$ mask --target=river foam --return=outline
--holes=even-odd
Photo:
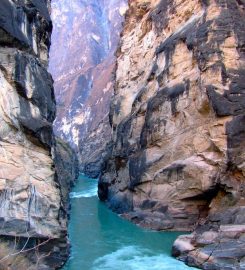
[[[70,194],[70,198],[72,199],[87,198],[97,196],[97,186],[91,188],[90,189],[78,192],[71,192]]]
[[[136,246],[124,246],[116,251],[99,258],[95,261],[92,270],[119,270],[123,269],[132,270],[181,270],[195,269],[187,266],[183,263],[183,264],[168,255],[164,254],[154,255],[150,250],[146,249]]]

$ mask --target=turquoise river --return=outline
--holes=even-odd
[[[178,261],[170,256],[171,249],[171,245],[178,235],[177,233],[160,232],[156,232],[145,230],[121,218],[109,210],[104,203],[100,202],[97,196],[97,182],[81,175],[76,185],[73,189],[70,195],[71,201],[71,213],[69,227],[70,240],[72,245],[70,258],[65,266],[62,270],[184,270],[193,269]]]

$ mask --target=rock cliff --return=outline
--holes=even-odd
[[[192,235],[179,237],[174,246],[173,254],[190,265],[194,265],[204,269],[245,269],[245,127],[245,1],[238,0],[130,0],[120,46],[117,52],[117,65],[115,87],[110,113],[110,120],[112,128],[112,140],[99,182],[99,196],[116,212],[142,226],[158,230],[194,231]]]
[[[54,28],[52,39],[53,44],[50,55],[50,69],[55,81],[54,87],[57,100],[57,116],[54,127],[56,135],[69,143],[78,152],[79,156],[80,170],[92,177],[97,177],[100,171],[101,159],[104,147],[110,139],[110,132],[108,116],[110,100],[113,90],[113,83],[112,83],[115,60],[114,53],[117,47],[125,6],[125,0],[93,0],[86,1],[74,0],[75,1],[66,0],[62,1],[52,0],[52,13]]]
[[[65,180],[61,177],[62,152],[70,157],[75,155],[61,149],[60,143],[56,144],[52,127],[56,111],[52,76],[47,72],[48,56],[52,26],[50,15],[50,0],[1,0],[0,10],[0,134],[0,266],[4,269],[53,269],[63,264],[68,255],[67,230],[67,192],[60,188]],[[70,171],[70,178],[65,181],[73,180],[76,174],[72,163],[68,162]]]

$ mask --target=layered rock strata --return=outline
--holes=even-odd
[[[8,269],[27,269],[26,263],[23,267],[17,264],[21,259],[16,257],[22,257],[25,262],[35,269],[53,269],[63,264],[67,257],[68,253],[67,237],[66,194],[60,191],[60,187],[63,183],[62,178],[57,178],[61,173],[59,167],[54,165],[54,158],[57,164],[61,163],[60,148],[56,146],[52,126],[55,117],[56,107],[53,88],[53,81],[51,76],[47,71],[48,55],[52,25],[49,13],[50,5],[50,0],[13,1],[9,0],[2,0],[0,6],[0,124],[0,239],[0,248],[1,252],[0,265],[8,265]]]
[[[180,238],[174,246],[173,254],[191,265],[206,269],[244,269],[245,243],[244,239],[245,211],[245,165],[244,146],[245,130],[244,126],[245,60],[245,1],[227,0],[180,0],[147,0],[130,1],[120,45],[117,54],[117,66],[114,97],[111,105],[110,116],[113,138],[99,183],[99,196],[116,212],[144,227],[160,230],[196,231],[192,235]]]

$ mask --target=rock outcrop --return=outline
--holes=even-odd
[[[67,142],[65,142],[59,138],[55,138],[54,154],[53,156],[57,177],[59,183],[59,187],[61,192],[62,205],[64,208],[65,213],[64,211],[65,216],[68,213],[70,205],[69,202],[69,194],[72,186],[74,186],[77,179],[79,175],[79,171],[78,158],[76,153]]]
[[[80,170],[86,175],[91,178],[98,178],[102,170],[103,162],[106,157],[107,153],[107,148],[110,143],[111,139],[111,129],[108,114],[106,114],[104,118],[98,125],[98,127],[91,131],[89,133],[82,141],[80,145]]]
[[[62,1],[56,0],[52,0],[52,13],[54,28],[52,39],[53,44],[50,55],[50,69],[55,81],[54,87],[57,100],[57,116],[54,128],[56,135],[69,143],[79,154],[79,158],[80,170],[95,178],[99,175],[101,162],[99,157],[103,156],[104,146],[111,139],[110,134],[108,115],[110,104],[110,100],[113,90],[113,72],[115,64],[115,59],[114,54],[118,44],[119,36],[122,26],[123,15],[126,7],[125,0],[92,0],[87,1],[73,0],[74,1],[66,0]],[[92,137],[97,141],[95,143],[89,139]],[[94,144],[96,144],[96,154],[94,151]]]
[[[56,144],[53,133],[52,124],[55,117],[56,107],[53,88],[53,81],[51,75],[47,72],[48,56],[52,26],[50,15],[50,0],[2,0],[0,6],[0,128],[0,236],[0,265],[8,265],[8,269],[27,269],[27,264],[34,269],[53,269],[62,265],[66,259],[69,251],[67,240],[67,204],[66,193],[59,188],[63,183],[59,166],[61,162],[60,149]],[[25,266],[20,266],[21,256],[25,262]],[[57,166],[55,166],[53,159],[56,159]],[[76,174],[72,173],[70,180]]]
[[[117,65],[114,95],[110,112],[110,120],[112,128],[112,142],[106,159],[103,166],[103,172],[99,182],[99,195],[113,210],[143,227],[161,230],[195,231],[192,235],[179,238],[174,245],[173,254],[191,265],[206,269],[244,269],[245,247],[245,155],[245,130],[244,125],[245,113],[245,2],[240,0],[167,0],[130,0],[120,46],[117,53]]]

